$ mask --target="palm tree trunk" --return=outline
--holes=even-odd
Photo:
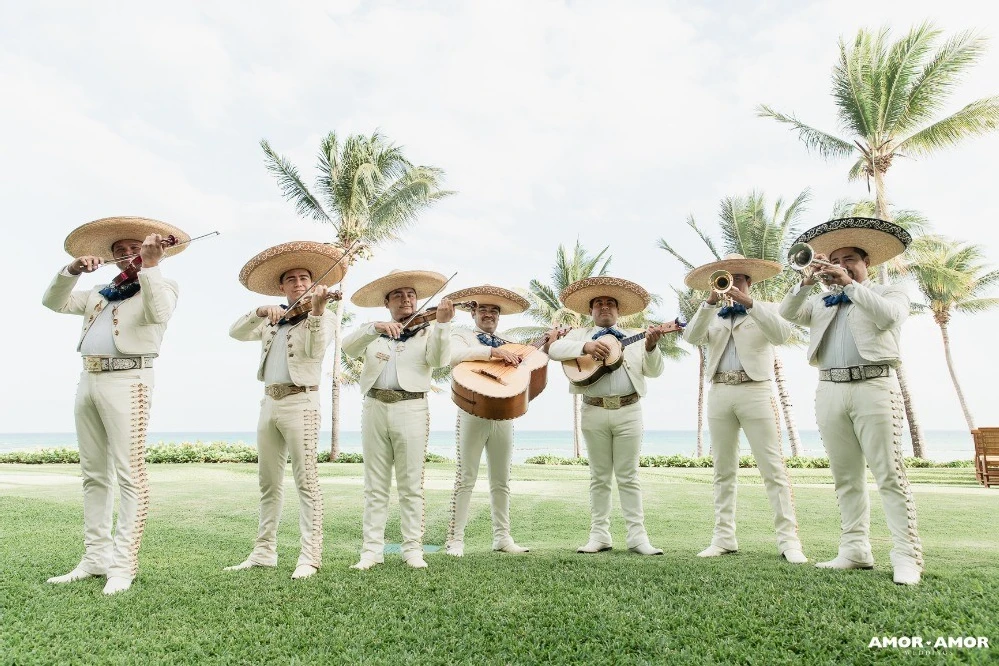
[[[698,395],[697,418],[696,457],[700,458],[704,456],[703,435],[704,405],[706,359],[703,346],[697,346],[699,358],[699,378]]]
[[[573,450],[575,458],[580,458],[582,453],[582,440],[581,417],[581,396],[578,394],[572,394],[573,410]]]
[[[975,425],[967,404],[956,374],[950,349],[949,335],[947,325],[943,323],[939,324],[942,334],[946,359],[949,372],[962,409],[966,420],[970,430],[975,430]]]
[[[330,463],[338,457],[340,450],[340,433],[339,426],[341,387],[340,361],[342,332],[342,303],[337,302],[333,311],[335,324],[334,328],[333,351],[334,363],[332,373],[331,406],[331,446]]]
[[[920,425],[916,416],[912,398],[908,386],[903,364],[900,362],[896,370],[899,385],[907,421],[909,427],[913,450],[913,455],[918,458],[925,458],[925,442]]]
[[[901,359],[896,370],[913,449],[913,455],[918,458],[924,458],[926,443],[917,419],[910,391],[907,382]],[[891,222],[892,218],[887,203],[886,188],[882,172],[875,169],[874,177],[876,194],[875,203],[875,216],[880,219]],[[887,271],[883,269],[877,272],[877,281],[881,284],[887,284]]]
[[[774,368],[775,376],[775,381],[790,444],[791,452],[792,456],[801,456],[801,444],[800,439],[793,416],[791,403],[789,393],[786,387],[786,379],[784,375],[782,362],[779,355],[775,354]]]

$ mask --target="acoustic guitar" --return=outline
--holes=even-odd
[[[619,368],[623,362],[623,349],[629,345],[644,339],[646,335],[646,331],[618,340],[615,336],[608,333],[596,339],[605,343],[612,351],[607,357],[598,361],[588,354],[574,359],[570,359],[562,362],[563,371],[571,383],[577,386],[590,386],[607,374]],[[681,331],[686,324],[681,324],[678,318],[672,322],[665,323],[652,328],[663,333],[671,333]]]
[[[507,420],[519,417],[527,412],[529,402],[542,392],[547,383],[547,369],[549,356],[540,349],[545,345],[546,335],[527,344],[506,343],[498,347],[519,357],[522,361],[516,366],[507,365],[504,361],[496,359],[485,361],[465,361],[452,368],[451,377],[452,400],[462,410],[479,417],[491,420]]]

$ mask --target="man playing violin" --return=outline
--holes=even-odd
[[[364,360],[359,385],[364,396],[362,412],[362,444],[364,463],[363,543],[360,559],[352,568],[366,570],[384,561],[384,535],[392,473],[394,468],[399,498],[403,561],[414,569],[428,566],[423,557],[424,509],[423,478],[430,423],[426,395],[430,389],[433,369],[447,366],[450,359],[450,324],[455,311],[448,297],[419,326],[405,327],[416,314],[417,299],[430,297],[447,283],[443,275],[429,271],[394,271],[360,288],[350,299],[354,304],[363,307],[386,307],[391,315],[388,321],[366,323],[344,338],[343,353]]]
[[[231,337],[243,341],[261,341],[257,378],[266,384],[257,429],[258,473],[261,494],[258,531],[253,550],[242,563],[225,568],[231,570],[277,566],[277,534],[283,500],[284,469],[290,452],[293,474],[299,498],[300,553],[292,579],[311,577],[321,567],[323,538],[323,499],[318,479],[317,447],[320,418],[319,387],[326,348],[333,341],[335,322],[325,303],[340,296],[328,287],[342,281],[346,267],[337,264],[343,253],[332,245],[298,240],[266,249],[249,261],[240,272],[239,281],[250,290],[264,295],[285,296],[288,305],[264,305],[239,318],[230,329]],[[300,302],[309,304],[306,314],[289,317],[287,307]]]
[[[663,551],[651,545],[644,524],[642,493],[638,472],[643,430],[641,398],[646,392],[646,377],[659,377],[664,369],[663,358],[656,348],[662,332],[650,326],[643,343],[624,347],[622,365],[585,388],[570,383],[570,392],[582,394],[582,430],[587,451],[591,479],[590,486],[591,526],[588,542],[576,550],[580,553],[595,553],[611,549],[610,519],[612,478],[617,478],[622,512],[628,528],[626,542],[630,551],[644,555],[661,555]],[[549,354],[552,359],[564,361],[588,355],[599,361],[606,359],[612,350],[600,337],[611,334],[619,340],[628,336],[614,327],[620,317],[642,312],[651,300],[647,291],[633,282],[611,277],[592,277],[570,284],[561,294],[562,304],[573,311],[592,317],[595,327],[573,329],[562,339],[551,344]]]
[[[513,447],[513,420],[496,420],[482,418],[458,409],[457,422],[457,472],[452,502],[446,553],[461,558],[464,553],[464,533],[469,514],[471,497],[476,480],[483,450],[487,454],[493,533],[492,550],[515,554],[527,553],[530,549],[516,544],[510,533],[509,509],[510,497],[510,471]],[[475,327],[471,329],[457,328],[452,331],[450,363],[453,367],[465,361],[480,361],[497,360],[512,366],[520,365],[521,357],[501,347],[505,341],[495,335],[501,314],[517,314],[526,310],[531,304],[516,292],[489,285],[460,290],[448,296],[453,301],[474,301],[476,305],[472,315]],[[546,353],[551,340],[555,339],[555,332],[550,332],[543,349]]]
[[[911,239],[908,233],[893,223],[871,218],[845,218],[821,224],[803,233],[795,242],[811,244],[819,267],[786,295],[780,307],[781,316],[810,330],[809,362],[820,369],[815,402],[817,425],[830,462],[841,515],[841,535],[837,558],[816,565],[832,569],[872,569],[874,560],[869,536],[870,508],[865,462],[877,483],[893,545],[890,556],[895,584],[914,585],[920,583],[924,560],[916,520],[916,509],[905,471],[901,442],[904,409],[895,369],[900,363],[900,330],[909,313],[910,303],[904,288],[897,285],[881,285],[869,280],[869,269],[902,253]],[[830,294],[810,294],[817,278],[835,289]]]
[[[48,583],[67,583],[106,575],[105,595],[128,590],[139,569],[137,557],[148,511],[149,491],[145,463],[145,443],[153,383],[153,359],[158,356],[162,338],[177,303],[179,285],[163,276],[159,264],[164,257],[184,250],[185,243],[164,249],[165,238],[172,235],[184,242],[190,238],[175,226],[147,218],[117,217],[92,221],[69,233],[64,248],[75,259],[58,274],[43,295],[43,306],[57,312],[84,316],[84,323],[78,346],[84,365],[76,395],[75,418],[83,482],[85,554],[75,568],[67,574],[48,579]],[[102,258],[110,251],[120,270],[125,271],[134,257],[141,258],[142,267],[135,277],[92,289],[73,291],[81,274],[95,271],[108,260]],[[118,480],[120,495],[117,527],[112,535],[114,497],[112,476]]]
[[[738,551],[735,522],[737,477],[739,465],[739,430],[744,430],[758,466],[773,513],[779,554],[789,562],[799,564],[807,562],[798,535],[792,492],[782,454],[780,418],[771,383],[774,378],[775,346],[787,343],[792,333],[790,325],[779,316],[776,305],[754,299],[749,293],[751,285],[773,277],[782,271],[781,263],[732,255],[690,271],[685,280],[686,286],[711,293],[684,330],[684,338],[689,344],[707,347],[707,374],[711,382],[708,404],[708,421],[713,451],[715,524],[711,545],[699,553],[698,557],[715,557]],[[723,294],[714,289],[710,279],[717,271],[728,271],[729,290]]]

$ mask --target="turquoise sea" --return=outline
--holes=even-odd
[[[529,457],[542,454],[572,456],[572,433],[568,431],[541,431],[515,430],[514,462],[521,462]],[[968,431],[929,431],[924,432],[927,442],[929,459],[941,461],[972,458],[973,442]],[[692,430],[647,430],[644,437],[643,453],[649,455],[695,454],[697,434]],[[5,451],[63,447],[77,448],[76,433],[0,433],[0,452]],[[213,442],[220,441],[256,446],[256,432],[150,432],[146,440],[151,443]],[[455,440],[453,431],[433,431],[430,436],[429,451],[450,458],[454,458]],[[825,456],[817,431],[804,431],[799,432],[804,456]],[[360,431],[346,431],[341,434],[341,450],[347,452],[361,452]],[[323,450],[329,447],[329,432],[323,432],[318,446]],[[905,455],[911,455],[911,446],[907,437],[902,444]],[[704,440],[705,453],[710,443],[710,439],[705,431]],[[743,453],[750,453],[748,443],[742,440]],[[785,439],[784,447],[786,455],[790,455],[790,447]]]

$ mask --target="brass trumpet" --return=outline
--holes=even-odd
[[[803,279],[810,279],[817,269],[824,267],[831,267],[836,265],[828,261],[815,259],[815,250],[807,243],[795,243],[789,250],[788,255],[788,261],[792,269],[796,270],[802,274]],[[826,285],[820,281],[820,285],[823,290],[827,289]]]
[[[733,301],[728,295],[734,285],[733,275],[728,271],[724,270],[718,270],[710,274],[709,281],[712,291],[716,293],[724,299],[727,304],[731,305]]]

